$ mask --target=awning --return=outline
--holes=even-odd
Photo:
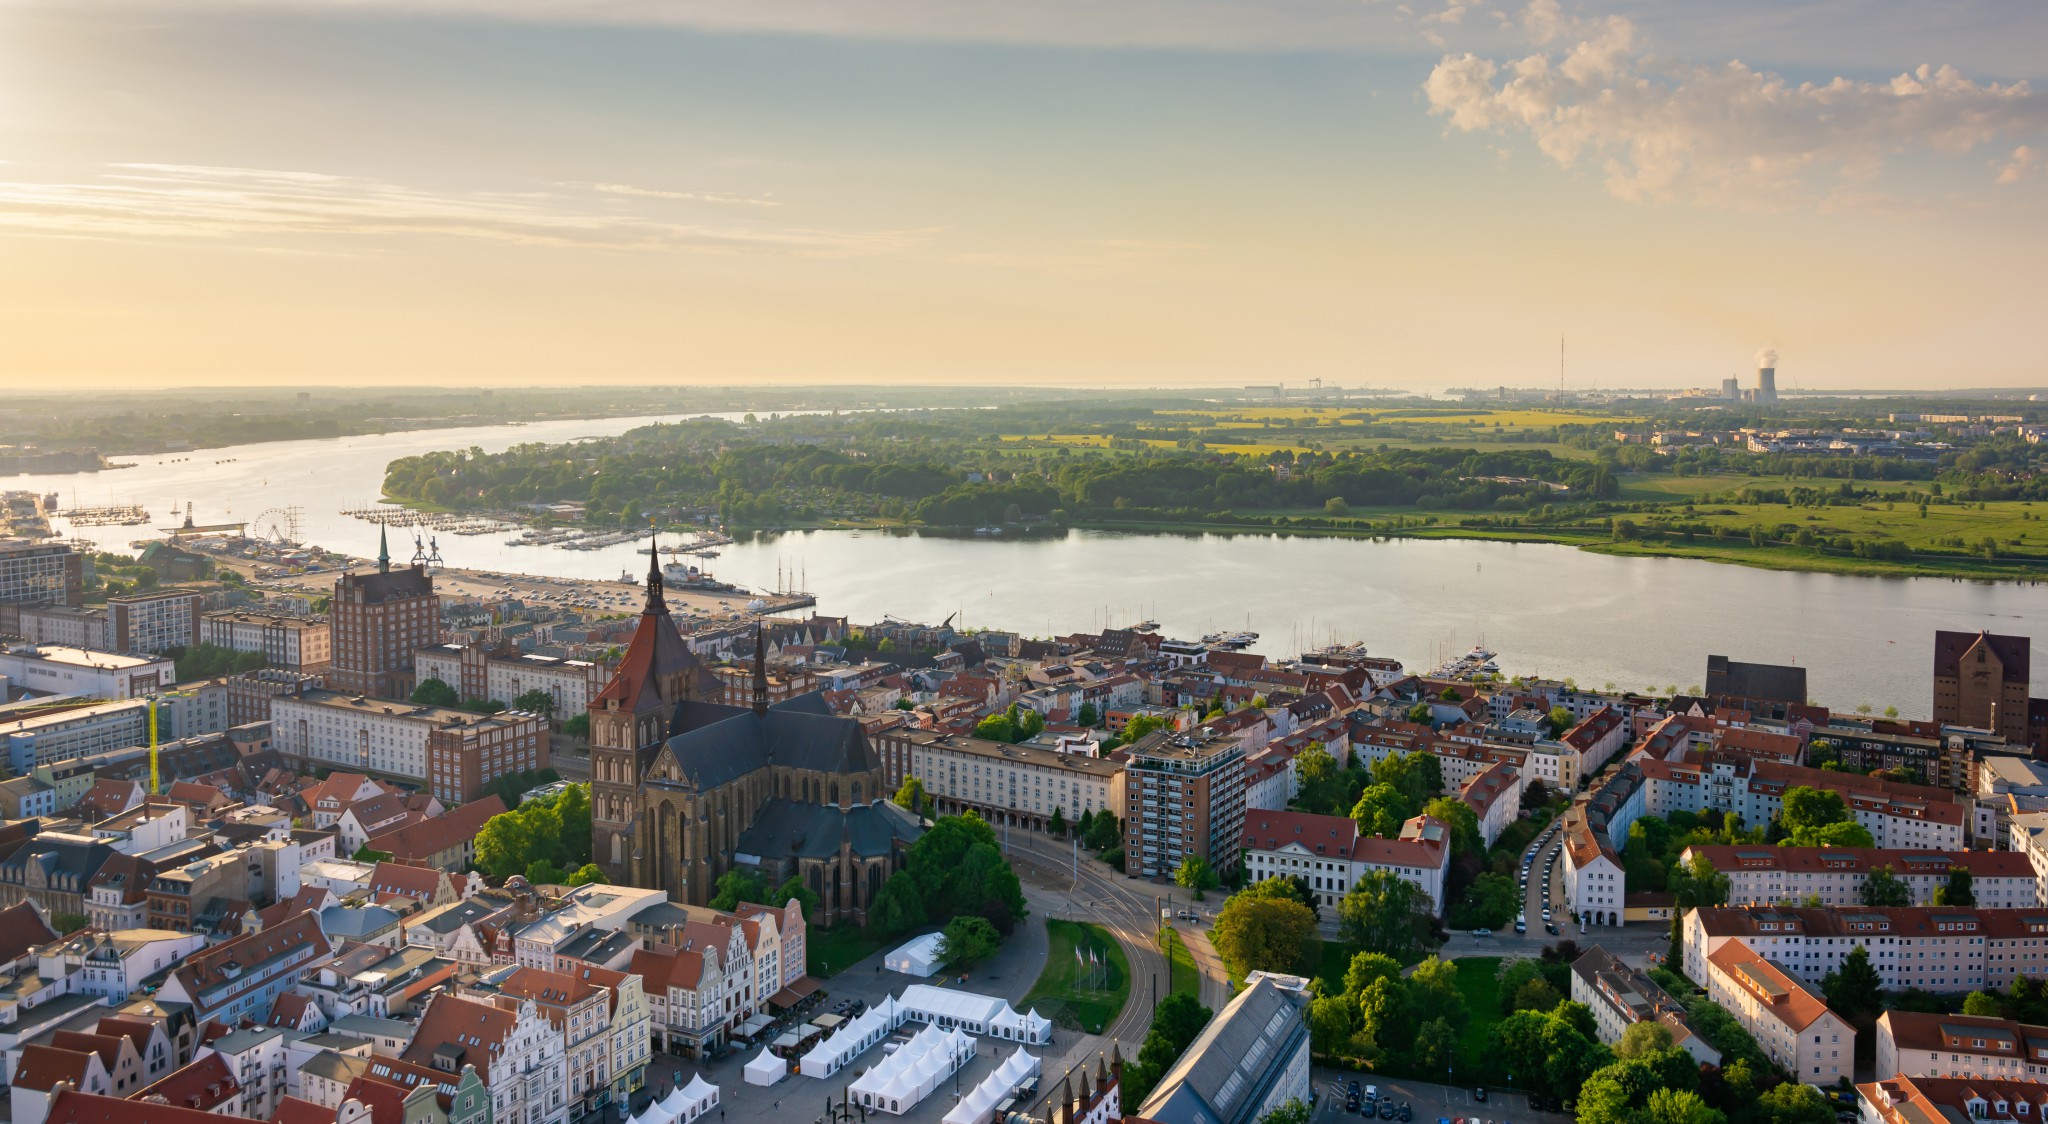
[[[780,1009],[786,1009],[796,1004],[817,991],[821,986],[819,981],[807,976],[799,978],[796,982],[772,994],[768,1001],[770,1005]]]

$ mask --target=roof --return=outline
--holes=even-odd
[[[705,683],[712,675],[683,640],[666,608],[657,555],[650,554],[647,594],[640,619],[617,668],[590,705],[591,710],[602,710],[614,704],[628,713],[642,713],[664,705],[663,678],[677,675]]]
[[[1960,1051],[2017,1057],[2033,1055],[2033,1048],[2048,1049],[2048,1027],[2029,1025],[2002,1018],[1909,1011],[1894,1008],[1885,1011],[1878,1020],[1889,1027],[1894,1042],[1900,1049]]]
[[[441,815],[369,836],[368,841],[372,849],[390,854],[397,860],[424,860],[458,846],[476,835],[490,818],[507,810],[501,798],[494,793],[449,810]]]
[[[1938,630],[1935,635],[1933,662],[1933,675],[1941,677],[1957,677],[1959,662],[1981,639],[2004,665],[2005,680],[2021,683],[2030,682],[2030,641],[2027,637],[1993,634],[1987,631],[1969,632]]]
[[[1250,1124],[1275,1084],[1306,1047],[1305,997],[1278,987],[1270,978],[1261,978],[1236,996],[1209,1023],[1159,1081],[1135,1115],[1160,1124]]]
[[[336,1111],[287,1094],[280,1099],[270,1119],[270,1124],[335,1124]]]
[[[14,1087],[48,1092],[58,1081],[70,1081],[75,1089],[83,1085],[93,1062],[93,1052],[32,1043],[24,1046],[10,1082]]]
[[[850,845],[855,856],[872,857],[892,854],[898,844],[915,841],[921,830],[906,811],[887,801],[844,808],[828,804],[810,804],[776,797],[765,802],[751,825],[738,836],[737,851],[753,855],[827,858],[839,854],[842,841]]]
[[[1805,982],[1795,977],[1773,962],[1759,955],[1740,940],[1730,940],[1707,957],[1712,967],[1730,979],[1732,984],[1762,1000],[1762,1010],[1794,1031],[1802,1031],[1825,1016],[1832,1016],[1845,1025],[1847,1021],[1834,1016],[1825,1003]]]
[[[453,1071],[459,1072],[461,1064],[475,1064],[480,1074],[488,1076],[489,1063],[498,1053],[517,1021],[515,1013],[500,1009],[490,1004],[443,993],[434,998],[419,1021],[410,1043],[400,1055],[400,1059],[420,1065],[433,1065],[437,1057],[449,1058]]]
[[[326,955],[331,949],[315,915],[306,913],[291,917],[274,927],[236,937],[193,954],[172,969],[172,975],[185,987],[185,994],[196,999],[215,986],[236,980],[253,980],[258,966],[302,945],[311,945],[314,956],[303,963],[310,965]]]
[[[26,954],[33,949],[57,939],[58,934],[48,925],[39,909],[27,899],[0,911],[0,963],[10,962]]]
[[[1698,845],[1687,848],[1687,853],[1705,855],[1717,871],[1724,873],[1756,869],[1797,872],[1866,874],[1881,867],[1890,867],[1898,876],[1925,875],[1946,876],[1952,866],[1968,870],[1974,878],[2034,878],[2034,872],[2026,855],[2015,851],[1950,851],[1846,847],[1794,847],[1763,845]]]
[[[169,1074],[134,1095],[137,1100],[160,1095],[170,1105],[210,1111],[238,1097],[242,1090],[223,1056],[217,1052],[208,1054]]]
[[[392,569],[384,572],[344,573],[337,588],[337,601],[344,599],[369,604],[434,596],[433,583],[422,564]]]
[[[1946,1124],[1989,1119],[2002,1121],[2048,1119],[2048,1086],[2032,1081],[2013,1081],[1984,1078],[1947,1078],[1899,1076],[1856,1086],[1868,1111],[1875,1107],[1878,1119],[1888,1124]],[[1987,1109],[2001,1102],[2032,1108],[1991,1114],[1974,1114],[1969,1110],[1973,1101]]]
[[[680,951],[668,946],[657,946],[656,948],[640,950],[634,954],[628,969],[631,973],[642,977],[651,990],[665,991],[671,988],[694,991],[702,978],[704,958],[701,951]]]
[[[880,762],[859,721],[830,713],[819,691],[778,702],[759,714],[753,708],[684,699],[677,704],[670,725],[670,736],[653,760],[652,771],[659,773],[672,763],[678,780],[702,790],[713,789],[763,767],[775,766],[828,774],[870,773]]]
[[[151,1104],[65,1089],[52,1099],[44,1124],[221,1124],[222,1117],[207,1111],[179,1105]],[[330,1116],[326,1124],[333,1124]]]

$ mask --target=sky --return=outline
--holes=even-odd
[[[1784,390],[2048,386],[2048,74],[2048,12],[2035,0],[1720,0],[1713,4],[1595,0],[157,0],[0,0],[0,387],[334,384],[955,383],[1087,385],[1555,386],[1591,387],[1697,386],[1746,371],[1774,347]]]

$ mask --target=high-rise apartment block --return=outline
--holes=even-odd
[[[173,648],[184,648],[198,643],[205,595],[199,591],[175,588],[107,598],[107,647],[115,652],[159,654]]]
[[[0,540],[0,603],[81,605],[83,596],[83,558],[66,543],[38,544],[25,539]]]
[[[331,688],[345,693],[386,698],[403,698],[414,686],[414,656],[419,649],[442,642],[439,600],[430,575],[420,563],[396,570],[389,564],[388,545],[381,545],[377,572],[359,575],[346,573],[337,581],[330,611],[332,658],[325,679]]]
[[[1200,856],[1221,876],[1238,867],[1246,810],[1244,752],[1239,738],[1202,728],[1185,733],[1154,732],[1131,746],[1126,765],[1126,873],[1132,876],[1172,874],[1188,856]]]
[[[306,690],[271,698],[272,743],[281,754],[301,764],[424,783],[427,791],[448,804],[471,800],[499,778],[547,766],[547,722],[538,715],[514,710],[488,715],[394,701],[367,699],[328,690]]]
[[[263,653],[271,667],[303,672],[317,672],[325,669],[331,660],[331,625],[326,621],[303,617],[256,613],[244,611],[220,611],[206,614],[201,623],[201,637],[204,642],[237,651]]]
[[[1936,631],[1933,670],[1933,717],[1939,723],[1980,728],[2004,736],[2010,745],[2029,745],[2030,640],[2026,637],[1964,632]]]

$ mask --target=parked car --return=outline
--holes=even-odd
[[[1359,1097],[1354,1094],[1346,1095],[1345,1104],[1345,1111],[1352,1113],[1357,1113],[1361,1111],[1361,1102]]]
[[[1560,935],[1560,931],[1557,925],[1547,923],[1544,928],[1549,935],[1556,936]]]
[[[1473,1098],[1476,1103],[1485,1103],[1487,1099],[1486,1089],[1482,1085],[1473,1089]]]
[[[1400,1106],[1397,1115],[1399,1120],[1405,1123],[1413,1120],[1413,1112],[1411,1107],[1407,1102],[1403,1102]]]
[[[1391,1100],[1379,1102],[1378,1118],[1384,1120],[1394,1120],[1397,1114],[1396,1108]]]
[[[1519,935],[1527,933],[1527,925],[1525,921],[1521,920],[1517,920],[1514,924],[1514,931]]]
[[[1471,937],[1488,937],[1492,936],[1492,930],[1483,927],[1470,930]]]

